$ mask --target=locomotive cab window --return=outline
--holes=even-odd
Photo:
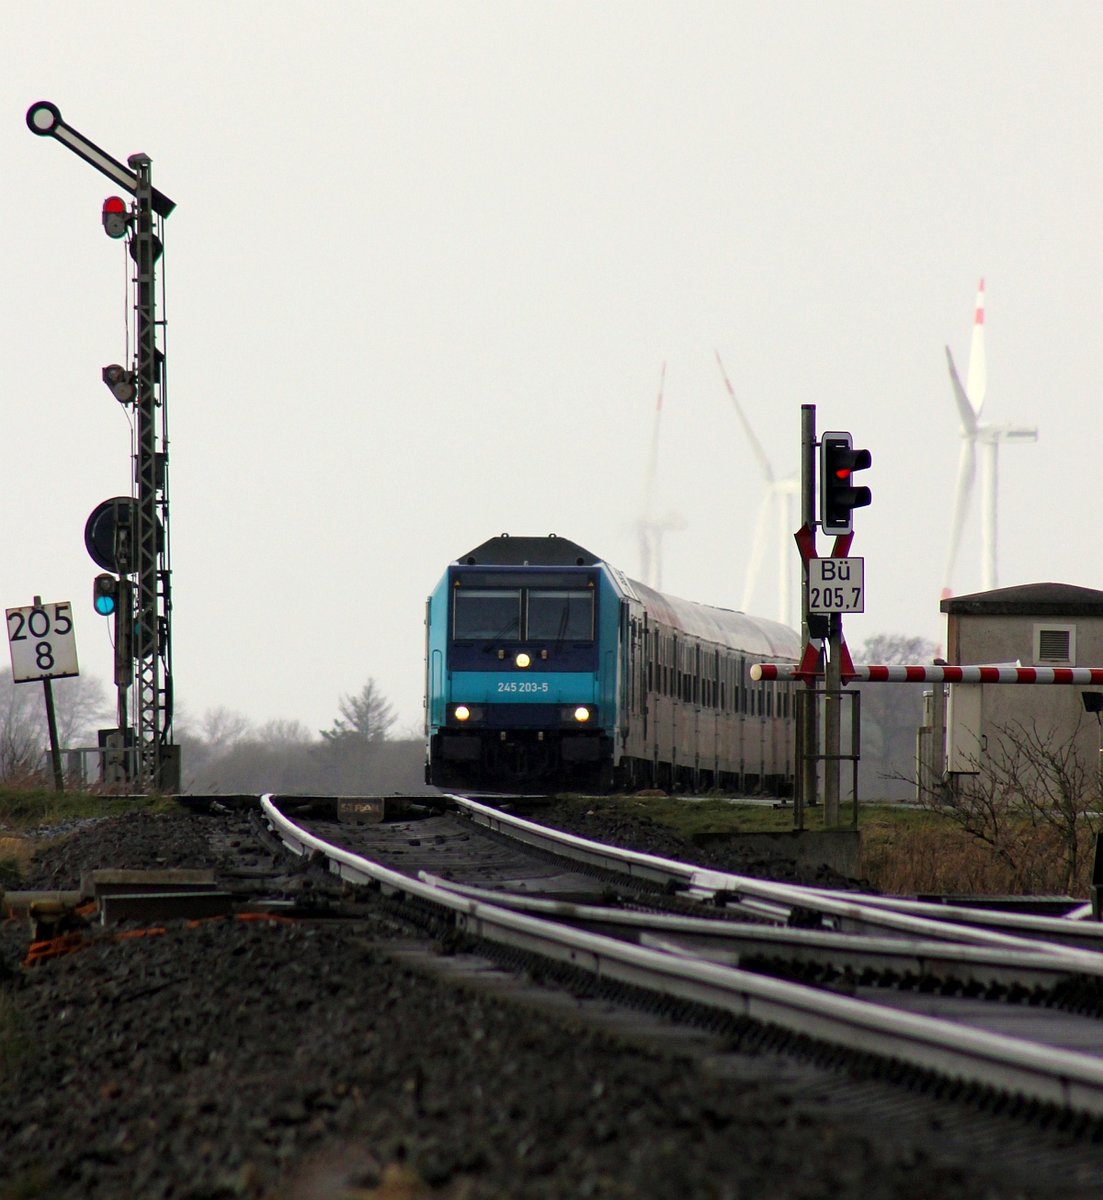
[[[454,636],[456,640],[505,639],[519,639],[521,635],[521,589],[464,588],[454,591]]]
[[[594,592],[590,589],[532,589],[527,592],[527,638],[531,640],[566,641],[589,641],[593,639],[594,614]]]

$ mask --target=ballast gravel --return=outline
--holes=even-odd
[[[698,1057],[627,1040],[407,968],[390,956],[415,935],[379,902],[360,899],[356,919],[323,916],[329,904],[351,906],[334,885],[288,868],[281,881],[249,875],[277,865],[241,813],[192,813],[107,819],[84,825],[39,852],[25,887],[74,888],[82,871],[97,867],[212,866],[226,886],[313,901],[319,915],[311,919],[176,921],[157,929],[89,930],[79,951],[23,967],[29,937],[22,921],[0,924],[0,1198],[312,1199],[653,1198],[664,1200],[1039,1200],[1053,1191],[1000,1159],[943,1146],[937,1128],[921,1139],[897,1137],[892,1121],[859,1123],[801,1094],[801,1074],[765,1053],[729,1074],[704,1070]],[[1062,1187],[1063,1197],[1097,1196],[1101,1176]]]

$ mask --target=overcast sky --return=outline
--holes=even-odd
[[[1039,443],[1004,448],[1000,465],[999,585],[1051,580],[1103,587],[1099,486],[1103,6],[1085,3],[436,3],[185,2],[113,8],[79,3],[5,5],[0,55],[5,513],[0,599],[7,608],[43,599],[74,602],[82,672],[111,679],[107,622],[93,614],[84,521],[101,499],[130,492],[129,424],[99,374],[126,353],[125,250],[99,228],[108,181],[57,142],[30,134],[24,113],[35,100],[53,100],[69,124],[119,159],[149,153],[155,185],[178,204],[165,226],[175,681],[178,703],[192,719],[219,705],[251,717],[331,725],[339,698],[374,677],[409,728],[421,724],[424,599],[451,560],[498,532],[565,535],[635,575],[646,463],[661,365],[667,369],[655,511],[685,517],[664,542],[663,588],[686,598],[739,607],[763,480],[715,365],[716,348],[779,476],[797,470],[801,404],[815,403],[819,429],[849,429],[873,453],[873,506],[857,514],[854,554],[865,557],[866,613],[844,623],[852,648],[876,633],[941,637],[940,599],[960,438],[943,347],[950,345],[965,376],[977,278],[987,278],[988,420],[1039,426]],[[952,584],[959,595],[982,586],[976,506]],[[778,610],[772,545],[752,607],[765,616]]]

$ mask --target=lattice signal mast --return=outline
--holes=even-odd
[[[132,635],[125,682],[117,669],[122,725],[124,689],[132,680],[136,685],[130,699],[134,725],[133,782],[144,791],[172,791],[179,787],[179,758],[172,736],[171,577],[169,547],[168,446],[166,359],[156,309],[156,264],[163,250],[163,222],[176,205],[151,185],[151,159],[145,154],[131,155],[124,166],[65,123],[55,104],[43,101],[30,106],[26,121],[33,134],[55,138],[135,197],[130,209],[115,196],[104,203],[103,222],[109,237],[126,237],[134,267],[136,338],[133,373],[112,366],[104,369],[104,380],[122,405],[133,405],[135,422],[133,503],[109,506],[112,529],[107,537],[109,566],[122,579],[136,575],[136,588],[120,587],[119,596],[133,596],[117,627]]]

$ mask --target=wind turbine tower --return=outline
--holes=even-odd
[[[665,532],[684,529],[686,525],[685,518],[672,510],[663,517],[657,517],[654,513],[658,470],[659,440],[665,382],[666,362],[662,366],[644,485],[643,515],[638,523],[641,581],[657,590],[662,590],[662,539]]]
[[[982,590],[994,590],[998,585],[997,556],[997,511],[999,446],[1005,442],[1037,442],[1038,427],[982,422],[981,418],[986,396],[986,365],[984,339],[985,307],[985,285],[982,277],[978,286],[966,386],[962,386],[950,348],[945,349],[955,399],[961,421],[961,448],[943,597],[951,595],[952,575],[971,498],[978,446],[980,451],[981,477],[981,566]]]
[[[796,530],[796,513],[800,492],[800,480],[796,474],[780,479],[775,476],[772,466],[743,409],[727,375],[718,351],[714,349],[721,375],[749,443],[762,471],[766,487],[759,509],[747,569],[742,607],[745,612],[750,611],[773,516],[776,541],[778,588],[777,620],[793,628],[797,625],[791,582],[794,549],[793,536]]]

